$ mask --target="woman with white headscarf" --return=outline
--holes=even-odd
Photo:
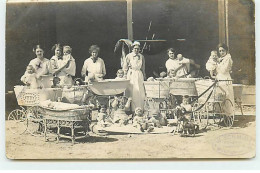
[[[140,43],[138,42],[134,42],[132,48],[132,52],[127,55],[125,59],[125,61],[123,65],[123,69],[126,75],[127,75],[127,79],[130,80],[130,85],[127,90],[125,95],[132,98],[132,111],[133,111],[138,107],[144,108],[145,92],[144,86],[143,82],[145,78],[145,60],[143,55],[139,53],[140,49]]]

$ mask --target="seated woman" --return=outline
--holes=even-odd
[[[100,50],[99,46],[95,45],[93,45],[89,48],[89,52],[91,55],[89,58],[84,61],[84,64],[82,68],[81,74],[85,79],[85,81],[97,81],[102,80],[105,75],[106,75],[106,71],[105,64],[103,60],[104,59],[99,58],[98,55],[100,51]]]
[[[72,48],[69,46],[64,46],[63,49],[63,57],[62,54],[62,46],[59,44],[55,44],[52,48],[52,49],[54,52],[54,56],[51,58],[50,63],[50,70],[53,75],[60,78],[60,85],[62,86],[66,85],[70,86],[74,84],[73,83],[72,76],[75,76],[76,70],[76,66],[75,59],[71,56]]]

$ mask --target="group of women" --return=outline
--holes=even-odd
[[[76,64],[74,59],[72,56],[69,60],[65,58],[63,54],[67,53],[64,49],[60,44],[55,44],[52,49],[54,53],[53,57],[49,60],[43,57],[44,52],[41,46],[37,45],[33,50],[36,54],[36,58],[30,61],[29,65],[33,65],[37,77],[40,78],[40,76],[48,74],[52,74],[60,78],[62,85],[72,85],[72,76],[75,76],[76,70]],[[143,83],[146,78],[145,69],[145,60],[144,56],[140,52],[140,42],[134,42],[132,46],[132,52],[127,55],[123,64],[123,69],[127,79],[130,80],[130,85],[126,92],[126,96],[131,97],[132,99],[132,110],[138,107],[144,108],[145,92],[144,85]],[[81,73],[82,77],[91,77],[96,79],[103,78],[106,74],[106,70],[104,61],[98,56],[100,49],[97,45],[92,45],[89,50],[91,56],[84,62]],[[198,69],[200,67],[193,61],[189,59],[185,58],[180,54],[177,55],[176,51],[172,47],[167,51],[169,58],[165,64],[168,72],[172,69],[177,77],[187,77],[189,73],[190,64],[194,64]],[[219,44],[217,48],[218,53],[220,56],[217,66],[216,71],[216,79],[221,80],[231,80],[230,72],[232,65],[232,60],[230,55],[228,52],[228,47],[224,44]],[[232,102],[234,99],[233,92],[232,83],[226,84],[225,82],[224,86],[227,90],[227,96]],[[50,65],[52,61],[56,62],[56,67],[54,68]],[[73,49],[70,48],[70,54]]]

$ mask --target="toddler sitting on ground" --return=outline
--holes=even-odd
[[[135,116],[133,120],[133,126],[139,129],[140,129],[141,132],[144,132],[146,130],[148,132],[149,132],[153,131],[154,127],[155,126],[150,123],[148,123],[148,119],[143,115],[143,112],[141,108],[139,107],[138,106],[135,110]]]
[[[97,116],[97,122],[98,120],[97,125],[102,127],[106,127],[108,123],[106,121],[108,115],[107,114],[107,109],[105,105],[101,105],[101,107]]]

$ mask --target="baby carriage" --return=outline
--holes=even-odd
[[[60,88],[50,88],[34,89],[30,89],[26,86],[22,86],[18,85],[14,87],[14,90],[18,105],[20,106],[20,109],[16,109],[11,112],[8,116],[8,120],[10,124],[9,128],[10,128],[11,132],[17,134],[21,134],[27,131],[33,135],[37,135],[37,133],[39,130],[39,125],[41,126],[42,122],[42,118],[39,107],[40,102],[47,100],[49,100],[56,101],[59,96],[60,98],[62,93]]]

